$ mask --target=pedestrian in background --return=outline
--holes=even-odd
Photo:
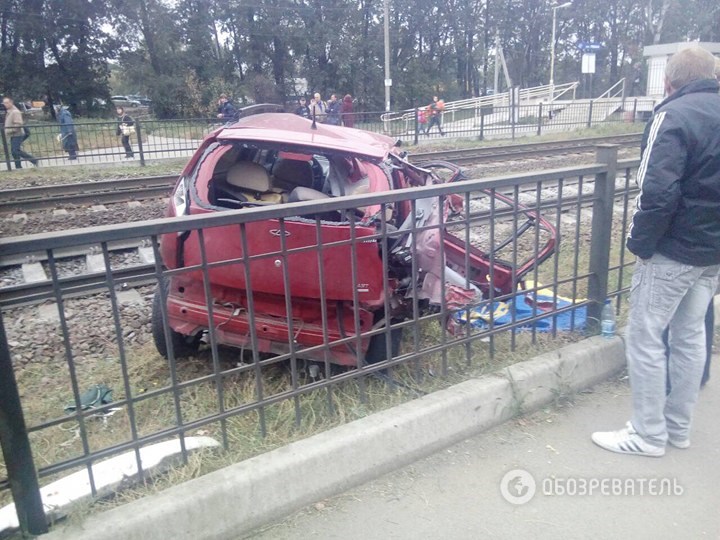
[[[135,134],[135,124],[133,118],[129,115],[125,113],[124,108],[118,106],[116,110],[118,123],[116,134],[121,137],[121,141],[126,153],[126,158],[130,159],[134,157],[134,153],[130,141],[130,137]]]
[[[341,116],[344,127],[348,127],[353,128],[355,119],[353,113],[354,109],[352,97],[350,94],[344,96],[341,107]]]
[[[323,101],[320,93],[315,93],[313,98],[310,104],[310,109],[311,119],[315,120],[319,122],[324,122],[326,118],[327,104]]]
[[[60,133],[59,137],[63,147],[63,150],[69,154],[68,160],[77,160],[78,143],[73,119],[71,114],[66,106],[60,106],[60,110],[58,115],[58,119],[60,126]]]
[[[218,101],[218,111],[217,118],[222,120],[225,122],[229,122],[237,120],[238,115],[237,110],[230,100],[226,94],[221,94]]]
[[[6,96],[3,100],[3,104],[5,108],[6,114],[4,127],[6,136],[10,141],[11,149],[11,153],[14,160],[16,169],[21,169],[23,159],[31,162],[34,166],[38,166],[38,160],[30,154],[22,150],[22,144],[29,136],[29,130],[24,124],[24,120],[20,111],[15,105],[12,97]]]
[[[427,134],[428,130],[427,124],[428,122],[428,115],[426,110],[422,109],[418,109],[417,116],[418,114],[418,126],[420,133]]]
[[[433,96],[433,102],[428,106],[427,110],[429,117],[429,119],[426,131],[426,135],[429,135],[433,126],[437,126],[439,132],[441,136],[444,136],[441,125],[442,114],[445,107],[444,101],[437,96]]]
[[[707,348],[704,321],[709,304],[716,290],[720,271],[720,110],[720,85],[715,76],[715,58],[699,46],[678,51],[667,63],[665,74],[666,99],[657,106],[643,136],[642,157],[636,180],[640,189],[626,246],[637,258],[631,286],[630,307],[625,345],[632,396],[632,418],[618,431],[592,433],[592,440],[601,447],[614,452],[656,457],[664,456],[666,444],[683,449],[689,447],[692,413],[698,398],[706,357]],[[663,332],[669,327],[669,360],[666,359]]]
[[[300,97],[298,103],[298,107],[295,109],[294,114],[309,119],[311,115],[310,113],[310,109],[307,104],[305,97]]]
[[[330,99],[326,105],[326,110],[327,114],[326,121],[327,124],[339,126],[341,123],[341,104],[338,100],[336,94],[331,94]]]

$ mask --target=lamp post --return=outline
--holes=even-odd
[[[549,101],[552,102],[554,98],[554,70],[555,52],[556,30],[556,26],[557,10],[563,8],[568,7],[573,3],[569,1],[559,5],[552,7],[553,16],[552,21],[551,57],[549,86],[550,88]]]
[[[389,23],[389,0],[384,0],[384,68],[385,82],[384,80],[385,89],[385,110],[390,112],[390,93],[392,82],[390,71],[390,46]]]

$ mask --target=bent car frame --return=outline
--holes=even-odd
[[[156,293],[153,308],[153,333],[158,351],[167,358],[169,337],[175,357],[193,353],[211,326],[216,343],[245,349],[254,345],[260,353],[286,354],[292,349],[298,358],[350,366],[381,361],[398,354],[402,330],[393,328],[389,345],[385,335],[366,336],[366,332],[409,319],[419,310],[437,310],[441,303],[462,307],[487,296],[490,287],[499,294],[510,294],[530,270],[554,252],[555,228],[533,211],[513,203],[512,198],[493,191],[481,194],[522,214],[527,221],[514,231],[516,236],[535,226],[548,233],[545,243],[532,258],[514,266],[497,258],[496,252],[502,245],[485,252],[452,232],[454,221],[470,220],[463,196],[424,198],[330,212],[309,213],[282,219],[260,219],[245,223],[242,235],[236,225],[161,236],[160,249],[164,266],[170,271],[163,293]],[[249,116],[219,129],[208,136],[186,166],[174,190],[168,209],[169,217],[231,211],[250,212],[255,208],[394,190],[463,180],[461,169],[447,162],[410,163],[390,137],[355,129],[319,124],[291,114],[268,113]]]

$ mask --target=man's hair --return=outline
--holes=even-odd
[[[14,102],[13,98],[9,95],[4,95],[2,99],[7,99],[11,102],[14,103]]]
[[[673,89],[678,89],[696,80],[711,79],[715,78],[715,57],[709,52],[699,47],[692,47],[682,50],[673,55],[668,61],[665,71],[665,75],[669,83]]]

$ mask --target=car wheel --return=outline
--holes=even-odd
[[[403,333],[403,328],[397,328],[390,331],[391,336],[390,341],[391,349],[388,353],[386,337],[384,333],[373,336],[370,340],[367,351],[365,355],[365,360],[366,364],[372,364],[391,359],[399,354],[400,346]]]
[[[162,297],[158,289],[156,290],[153,298],[152,321],[151,319],[153,339],[157,350],[164,358],[169,358],[168,345],[166,340],[162,314]],[[189,356],[196,352],[200,346],[201,333],[194,336],[187,336],[177,332],[170,328],[169,333],[172,344],[172,348],[175,359]],[[164,286],[167,292],[168,286],[166,283]]]

